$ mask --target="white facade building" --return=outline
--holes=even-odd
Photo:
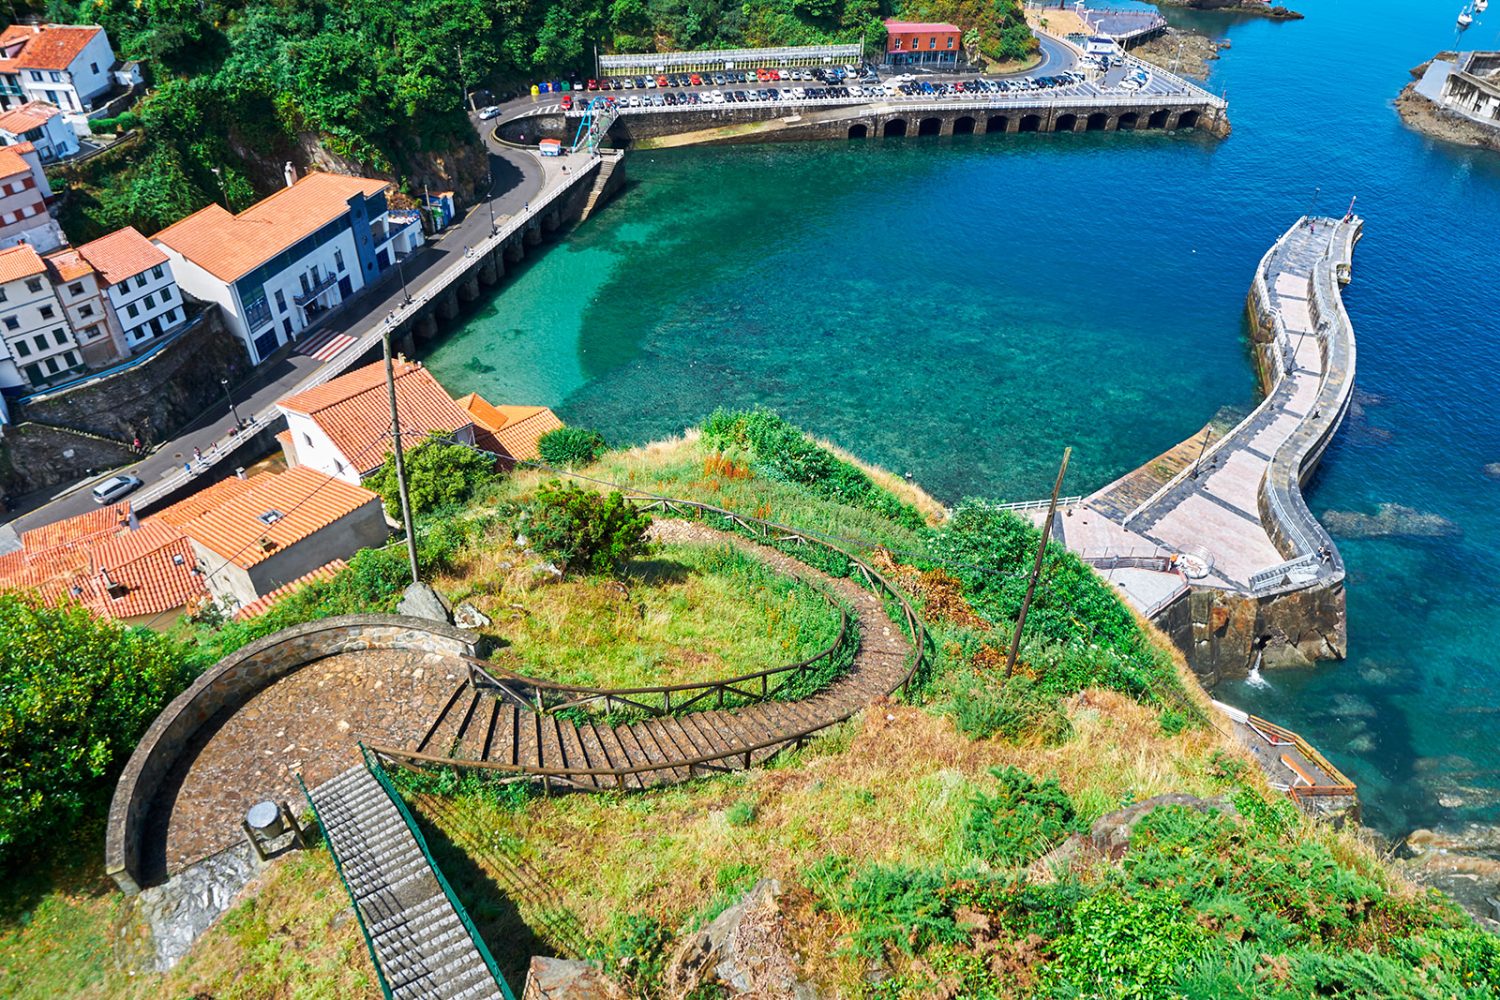
[[[0,251],[0,337],[5,340],[12,361],[19,374],[19,382],[38,388],[57,382],[84,369],[83,357],[62,305],[54,291],[44,261],[31,246],[24,244]]]
[[[113,70],[117,61],[105,31],[97,26],[45,24],[39,25],[13,24],[0,33],[0,102],[8,111],[30,101],[45,101],[66,113],[85,114],[92,109],[95,99],[107,94],[113,85]]]
[[[98,272],[116,323],[121,331],[127,351],[132,352],[181,325],[187,318],[184,303],[168,255],[131,226],[79,247],[79,252]]]
[[[99,368],[128,357],[129,352],[104,290],[102,277],[77,248],[67,247],[49,254],[44,258],[54,290],[63,306],[65,314],[78,341],[84,362],[89,368]]]
[[[218,304],[227,327],[243,339],[252,362],[257,364],[299,335],[323,315],[378,278],[382,272],[422,243],[420,221],[390,220],[386,200],[387,182],[327,173],[312,173],[235,216],[216,203],[157,233],[153,240],[168,255],[182,289],[196,298]]]
[[[51,216],[47,203],[51,190],[42,167],[40,157],[29,141],[11,146],[0,146],[0,249],[26,243],[43,253],[53,250],[66,242],[61,230]]]
[[[0,145],[13,146],[29,141],[37,153],[42,163],[48,163],[75,155],[81,150],[78,135],[55,106],[42,102],[30,102],[0,115]]]

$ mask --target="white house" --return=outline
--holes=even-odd
[[[29,141],[0,147],[0,249],[26,243],[43,253],[63,245],[66,241],[59,226],[51,217],[47,203],[51,190],[42,167],[40,156]]]
[[[55,106],[43,102],[33,101],[0,115],[0,145],[11,146],[30,141],[43,164],[78,154],[80,148],[78,135]]]
[[[58,381],[83,369],[84,361],[62,305],[54,291],[44,261],[30,245],[20,244],[0,252],[0,335],[6,342],[14,369],[19,369],[18,379],[9,385],[25,384],[38,388]]]
[[[94,100],[110,92],[116,58],[104,29],[97,26],[46,24],[36,25],[14,24],[0,32],[0,101],[8,111],[31,101],[44,101],[68,113],[86,113],[92,109]]]
[[[127,349],[132,352],[153,339],[174,329],[186,320],[185,306],[168,255],[132,227],[126,227],[80,247],[79,252],[97,271]]]
[[[423,242],[419,220],[397,222],[388,217],[386,181],[314,172],[235,216],[215,203],[157,233],[153,240],[170,257],[180,288],[196,298],[218,304],[227,327],[243,339],[252,362],[257,364],[365,286]]]
[[[110,305],[99,273],[77,248],[66,247],[48,254],[44,258],[54,290],[63,306],[65,314],[77,338],[85,364],[91,368],[98,368],[127,357],[130,353]]]
[[[305,466],[355,485],[379,468],[389,454],[390,408],[383,363],[378,362],[353,371],[308,390],[278,400],[277,407],[287,419],[288,430],[278,436],[290,467]],[[402,359],[394,367],[394,380],[404,442],[410,447],[435,431],[465,444],[475,444],[474,421],[422,365]]]

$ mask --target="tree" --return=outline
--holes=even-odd
[[[538,441],[539,456],[545,464],[567,468],[587,465],[597,460],[607,449],[606,441],[598,432],[591,429],[572,427],[561,427],[543,434]]]
[[[404,453],[405,467],[413,518],[420,518],[440,509],[450,508],[472,499],[497,479],[494,456],[465,445],[451,443],[435,434]],[[400,518],[398,483],[392,453],[378,470],[365,480],[364,485],[382,496],[386,512],[393,518]]]
[[[193,673],[192,663],[177,643],[156,633],[98,618],[77,604],[50,609],[33,594],[0,593],[0,852],[35,843],[50,833],[72,826],[107,803],[116,777],[145,730],[170,699],[186,686]]]
[[[606,495],[554,480],[541,488],[523,513],[521,527],[533,548],[565,563],[567,569],[596,573],[607,572],[643,552],[646,546],[645,535],[652,519],[639,511],[617,491]]]

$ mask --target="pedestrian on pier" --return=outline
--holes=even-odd
[[[184,470],[187,475],[191,476],[191,466],[189,462],[185,461],[184,464]]]
[[[203,456],[200,448],[195,446],[193,449],[194,461],[201,463]]]

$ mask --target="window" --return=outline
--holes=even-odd
[[[41,82],[44,78],[41,72],[33,70],[31,73],[31,77],[33,81]]]
[[[99,71],[97,62],[92,62],[90,65],[90,72],[97,75]]]
[[[67,286],[68,293],[75,296],[83,294],[83,284],[80,282],[75,282]]]
[[[136,303],[131,303],[127,305],[127,314],[133,319],[139,315],[139,310]]]
[[[55,357],[50,357],[45,359],[44,363],[49,374],[56,374],[60,369],[57,358]]]
[[[283,312],[286,310],[286,303],[284,293],[282,290],[278,289],[275,293],[275,299],[278,311]]]
[[[138,289],[145,287],[146,283],[146,278],[144,274],[140,274],[135,277],[135,287]]]
[[[30,356],[31,350],[25,341],[19,340],[15,342],[14,346],[18,355],[22,357]]]
[[[159,280],[163,278],[164,274],[163,269],[161,265],[157,265],[152,268],[152,275],[154,278]]]
[[[41,292],[42,284],[40,279],[32,278],[26,281],[27,290],[33,293]]]
[[[46,90],[44,93],[47,102],[58,106],[60,103],[57,96],[57,92],[52,90]],[[40,79],[39,74],[37,79]]]
[[[311,287],[306,273],[299,275],[301,286],[304,294],[310,293]]]
[[[144,298],[145,308],[148,310],[155,307],[154,293],[148,293]]]
[[[79,312],[80,317],[85,318],[92,316],[94,312],[92,304],[85,304],[80,307]]]
[[[163,314],[164,321],[168,323],[176,323],[178,316],[176,309],[170,309]]]
[[[41,335],[37,335],[32,338],[35,345],[38,351],[45,351],[48,345],[45,336]]]
[[[84,341],[91,341],[97,338],[100,333],[98,325],[94,324],[87,327],[82,331]]]
[[[334,259],[336,269],[341,272],[345,270],[344,260],[341,250],[335,250]]]
[[[50,71],[49,75],[50,79],[50,82],[62,82],[62,77],[60,72],[56,71]]]
[[[61,328],[53,329],[53,336],[56,346],[63,346],[67,341],[66,332]]]
[[[935,49],[937,40],[935,36],[930,37],[929,44],[929,49]]]
[[[954,39],[951,35],[947,39],[947,48],[951,51],[954,47]]]
[[[8,300],[8,296],[4,289],[0,287],[0,304]]]
[[[6,329],[14,331],[19,328],[19,319],[13,316],[4,317],[4,324]]]
[[[55,311],[53,306],[49,305],[44,305],[40,307],[40,315],[42,319],[53,319]]]
[[[76,367],[78,363],[77,355],[71,350],[64,354],[65,362],[68,367]]]
[[[33,384],[38,383],[42,381],[42,373],[39,365],[35,364],[27,365],[25,369],[28,381]]]
[[[899,36],[894,39],[893,50],[896,51],[900,51],[902,49],[903,41]]]

